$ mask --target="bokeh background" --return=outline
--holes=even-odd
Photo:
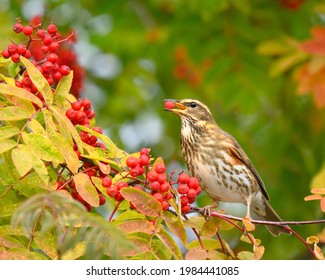
[[[80,73],[74,94],[91,99],[95,107],[97,124],[122,148],[128,152],[136,152],[142,147],[150,147],[154,156],[162,156],[170,169],[179,171],[185,168],[179,145],[180,123],[176,117],[163,111],[163,100],[167,98],[179,99],[188,97],[200,99],[209,106],[220,126],[234,136],[248,154],[266,184],[273,206],[284,220],[307,220],[325,217],[317,201],[305,202],[304,197],[310,194],[310,188],[316,175],[318,184],[325,184],[325,175],[322,168],[325,157],[325,97],[324,88],[325,72],[318,73],[325,64],[325,33],[321,32],[325,22],[325,2],[309,0],[132,0],[99,1],[60,0],[0,0],[0,46],[3,50],[15,35],[11,29],[16,17],[20,17],[24,24],[40,16],[45,24],[52,21],[67,35],[73,28],[78,36],[73,48],[78,64],[74,69]],[[310,258],[308,252],[298,240],[291,236],[272,237],[264,227],[257,227],[256,234],[266,247],[265,259],[301,259]],[[322,232],[322,225],[292,227],[304,237]],[[245,213],[244,208],[236,205],[222,205],[223,209],[235,214]],[[315,52],[305,50],[303,44],[314,39],[319,43]],[[232,245],[236,245],[240,234],[234,230],[226,238]],[[303,79],[317,71],[316,83],[312,76],[307,82],[307,89]],[[198,202],[202,205],[208,203],[208,199],[203,194]],[[312,73],[304,71],[311,61],[313,64]],[[312,80],[318,87],[308,84]],[[320,29],[315,36],[315,27]]]

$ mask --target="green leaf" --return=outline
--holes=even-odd
[[[31,102],[35,104],[39,107],[42,107],[43,105],[42,101],[32,93],[22,88],[17,87],[13,85],[7,84],[0,84],[0,93],[6,96],[15,96],[20,98]]]
[[[0,244],[2,244],[2,247],[11,248],[22,248],[25,246],[15,238],[14,238],[10,236],[0,234]]]
[[[54,104],[61,106],[65,100],[68,95],[72,84],[73,76],[73,71],[70,71],[69,75],[65,76],[62,77],[58,85],[57,86],[55,91],[53,95],[54,100]]]
[[[66,117],[65,112],[63,112],[60,108],[53,105],[53,106],[50,107],[50,110],[53,114],[55,118],[60,125],[65,131],[69,132],[76,143],[78,147],[79,152],[82,153],[83,149],[83,143],[80,138],[79,134],[74,126],[68,118]]]
[[[8,204],[10,205],[6,204],[1,206],[0,209],[0,217],[8,217],[12,216],[15,210],[19,207],[20,207],[21,203],[16,203],[18,204]]]
[[[64,160],[63,156],[53,144],[45,135],[37,134],[31,134],[23,133],[22,135],[25,143],[27,147],[31,149],[35,154],[39,156],[39,158],[45,161],[55,161],[60,163],[64,162]]]
[[[187,239],[186,231],[183,223],[180,217],[175,215],[172,213],[167,211],[163,211],[162,215],[161,215],[167,226],[181,241],[184,244],[182,245],[186,245]]]
[[[153,239],[152,242],[151,246],[151,250],[150,250],[152,254],[157,258],[155,259],[162,260],[168,260],[172,259],[172,253],[166,248],[161,240],[157,239]]]
[[[39,70],[27,59],[22,56],[21,57],[21,61],[26,67],[26,71],[27,69],[30,78],[35,86],[39,91],[43,97],[47,105],[51,105],[53,101],[53,97],[51,88],[48,82]]]
[[[208,239],[203,239],[201,240],[203,244],[205,249],[208,250],[213,249],[217,249],[221,248],[220,242],[218,240],[211,238],[206,238]],[[197,240],[193,240],[193,241],[187,244],[187,248],[190,249],[196,248],[201,246],[200,242]]]
[[[35,252],[32,252],[24,248],[13,248],[4,253],[0,252],[0,258],[1,260],[4,255],[6,257],[3,259],[18,260],[46,260],[47,258],[43,255],[39,253]]]
[[[48,172],[46,167],[42,160],[33,152],[25,145],[22,145],[22,144],[18,146],[22,151],[29,154],[31,158],[33,168],[38,175],[46,185],[48,184],[49,180]]]
[[[89,178],[89,176],[83,173],[79,173],[73,177],[76,187],[77,192],[78,192],[83,199],[92,206],[97,207],[99,206],[99,197],[95,187],[93,185]]]
[[[56,241],[55,237],[51,234],[47,232],[42,234],[40,232],[36,232],[34,237],[34,241],[43,252],[52,259],[56,259],[58,255],[56,247]]]
[[[14,141],[10,139],[0,139],[0,154],[1,154],[9,150],[10,150],[18,144]]]
[[[163,243],[166,248],[167,249],[171,252],[175,259],[180,260],[182,260],[183,259],[181,251],[176,242],[172,237],[166,230],[162,229],[160,229],[159,232],[156,233],[156,235]]]
[[[57,131],[57,127],[53,120],[51,112],[46,108],[42,108],[42,110],[41,110],[43,114],[45,124],[47,133],[50,134]],[[62,135],[67,139],[69,139],[69,137],[72,144],[70,133],[69,132],[62,129]]]
[[[19,134],[20,130],[16,127],[5,125],[7,126],[4,126],[0,127],[0,139],[6,139],[11,138],[11,137],[16,135]]]
[[[162,209],[161,204],[154,198],[150,195],[140,190],[133,188],[123,188],[119,191],[125,199],[133,204],[136,209],[141,213],[145,215],[155,217],[159,216]]]
[[[237,254],[237,258],[241,260],[254,260],[254,253],[252,252],[246,251],[242,251]]]
[[[15,121],[20,120],[27,119],[31,117],[31,113],[25,109],[14,106],[7,106],[9,107],[1,108],[0,109],[0,121]]]
[[[221,219],[214,217],[210,217],[210,219],[205,222],[201,230],[200,234],[201,236],[210,237],[214,236],[217,233],[219,225],[219,220]]]
[[[46,135],[46,132],[42,125],[35,119],[33,119],[28,123],[28,126],[32,131],[34,134]]]
[[[25,145],[19,144],[19,146],[12,150],[12,154],[11,154],[13,162],[17,170],[21,177],[23,176],[32,169],[33,165],[31,153],[26,146],[25,147],[24,149],[20,148]]]
[[[52,142],[54,145],[63,156],[68,167],[75,175],[77,173],[80,165],[79,159],[76,153],[73,149],[73,148],[68,142],[60,133],[54,132],[50,134],[50,138]]]

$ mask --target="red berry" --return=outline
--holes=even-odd
[[[73,109],[71,108],[66,111],[66,116],[71,120],[75,118],[76,116],[76,111]]]
[[[189,187],[185,184],[180,184],[178,187],[178,193],[183,194],[187,194],[187,193],[189,189]]]
[[[27,36],[30,36],[33,32],[34,28],[33,30],[33,27],[29,26],[27,26],[23,27],[23,31],[22,29],[23,33]]]
[[[74,110],[79,111],[81,108],[82,107],[80,102],[76,101],[77,102],[73,102],[71,105],[71,106]]]
[[[140,151],[140,155],[147,155],[149,158],[150,153],[150,149],[146,148],[142,148]]]
[[[53,63],[56,63],[58,59],[58,58],[57,54],[53,53],[51,53],[47,56],[47,60]]]
[[[31,57],[31,53],[30,50],[27,49],[24,55],[25,58],[29,59]]]
[[[76,120],[79,124],[83,124],[83,123],[87,117],[86,114],[82,111],[80,110],[76,112]]]
[[[81,103],[84,108],[85,109],[89,109],[90,108],[92,104],[90,100],[86,98],[83,98]],[[61,67],[60,70],[61,72]]]
[[[47,34],[46,33],[42,39],[42,43],[43,41],[44,45],[50,45],[51,44],[53,40],[51,36],[52,35]]]
[[[57,82],[61,80],[62,76],[62,74],[58,71],[54,73],[53,76],[53,77]]]
[[[144,168],[140,166],[139,166],[134,167],[138,170],[138,175],[139,173],[138,177],[139,176],[144,174]]]
[[[171,187],[170,187],[169,183],[166,182],[160,185],[160,192],[165,193],[169,191]]]
[[[108,187],[106,193],[107,191],[107,195],[111,197],[115,197],[118,193],[118,189],[117,189],[116,185],[111,185],[113,186]]]
[[[92,169],[88,171],[87,174],[89,177],[95,176],[96,174],[96,170]]]
[[[132,156],[128,157],[126,161],[126,165],[131,168],[133,168],[137,166],[139,162],[138,159]]]
[[[190,189],[187,191],[187,195],[189,199],[195,199],[197,195],[196,192],[196,190],[194,189]]]
[[[168,210],[170,205],[169,204],[168,202],[164,201],[161,202],[162,210],[167,211]]]
[[[186,184],[188,183],[190,178],[189,175],[185,174],[187,173],[183,173],[181,174],[180,174],[178,178],[178,182],[181,184]]]
[[[31,79],[27,76],[23,78],[22,82],[24,86],[30,87],[32,83]]]
[[[117,185],[117,189],[120,190],[120,189],[128,187],[128,184],[127,183],[122,181],[123,182],[119,182]]]
[[[165,165],[161,163],[159,164],[157,164],[155,168],[155,170],[158,174],[162,174],[165,173],[166,169]]]
[[[150,183],[150,185],[152,192],[158,192],[160,189],[160,183],[158,181],[154,181]]]
[[[124,198],[120,193],[119,191],[114,197],[116,201],[120,201],[124,200]]]
[[[22,24],[18,22],[19,23],[15,23],[13,26],[13,31],[16,33],[21,33],[22,32],[24,27],[23,26]]]
[[[50,86],[51,85],[54,83],[54,80],[52,76],[49,76],[47,79],[47,80]]]
[[[100,127],[96,127],[92,128],[92,130],[100,134],[104,133],[103,132],[102,128]]]
[[[182,195],[181,197],[180,195],[180,202],[182,206],[187,205],[189,204],[189,200],[187,196],[186,195]]]
[[[92,135],[91,135],[89,139],[89,144],[92,145],[96,144],[97,140],[98,140],[96,136]]]
[[[53,69],[53,63],[48,61],[47,61],[42,64],[42,68],[45,73],[48,73],[52,71]]]
[[[163,184],[166,180],[166,176],[163,174],[158,174],[157,181],[161,184]]]
[[[150,160],[148,156],[146,155],[140,155],[139,160],[139,165],[142,166],[147,166],[149,164]]]
[[[50,35],[51,34],[55,34],[56,33],[58,29],[57,30],[57,26],[52,23],[47,27],[47,30]]]
[[[10,57],[10,54],[8,50],[3,50],[2,53],[3,58],[7,58],[6,59]]]
[[[23,85],[21,84],[23,83],[17,80],[15,80],[15,85],[18,87],[22,88]]]
[[[197,195],[199,195],[200,194],[202,190],[201,187],[197,187],[199,188],[195,189]]]
[[[24,44],[20,44],[18,45],[17,46],[17,52],[22,55],[24,55],[25,54],[27,49],[25,45]]]
[[[55,42],[51,42],[53,43],[50,43],[49,48],[50,51],[52,52],[56,52],[59,46],[59,43]]]
[[[15,53],[11,56],[11,60],[15,63],[21,62],[20,61],[20,54],[19,53]]]
[[[151,182],[156,181],[158,177],[158,175],[155,171],[151,171],[147,173],[147,179]]]
[[[43,38],[46,33],[46,31],[42,29],[38,29],[36,33],[36,34],[39,38]]]
[[[93,110],[86,110],[84,111],[88,113],[86,113],[88,118],[90,119],[94,118],[96,114],[95,113]]]
[[[49,47],[44,45],[41,47],[42,54],[43,52],[44,54],[49,52]]]
[[[59,68],[61,69],[59,70],[63,76],[67,76],[70,72],[71,71],[69,67],[65,65],[63,65]]]
[[[106,201],[106,199],[100,192],[99,197],[99,205],[104,205]]]
[[[191,209],[189,205],[185,205],[181,207],[181,210],[182,214],[186,214],[190,212]]]
[[[198,179],[194,177],[190,177],[189,180],[190,181],[186,184],[190,187],[189,188],[193,189],[197,189],[199,187],[199,183]]]
[[[102,179],[102,186],[106,188],[110,187],[112,184],[112,179],[110,177],[106,176],[103,178]]]
[[[165,200],[168,200],[172,198],[173,196],[173,194],[171,192],[167,192],[164,197]]]
[[[164,198],[162,194],[158,192],[157,192],[152,195],[157,201],[162,202]]]
[[[169,100],[167,100],[166,102],[165,100],[164,107],[167,109],[174,109],[175,107],[175,106],[174,102],[173,102]]]
[[[136,177],[139,176],[139,172],[137,168],[131,168],[129,172],[129,173],[132,177]]]
[[[87,143],[89,141],[89,137],[90,137],[88,133],[84,131],[81,131],[79,134],[80,137],[83,142]]]
[[[9,43],[8,50],[11,55],[17,52],[17,46],[15,44],[11,43],[10,45]]]
[[[194,197],[189,197],[189,204],[191,204],[195,202],[196,198],[196,196]]]

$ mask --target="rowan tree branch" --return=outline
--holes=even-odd
[[[320,224],[324,223],[325,225],[325,219],[314,220],[302,221],[280,221],[282,222],[276,221],[272,221],[258,220],[253,219],[249,220],[254,224],[271,225],[279,226],[292,225],[299,225],[316,224]],[[222,217],[229,219],[238,221],[242,221],[243,219],[242,217],[232,216],[234,215],[225,214],[217,212],[211,212],[210,214],[211,216]],[[192,212],[196,212],[202,214],[202,208],[196,207],[191,207]]]

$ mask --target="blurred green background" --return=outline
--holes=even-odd
[[[142,147],[150,147],[154,156],[162,156],[171,170],[181,170],[185,168],[179,145],[180,123],[176,117],[163,111],[163,100],[167,98],[181,99],[186,97],[197,98],[207,103],[220,126],[235,137],[249,156],[266,184],[272,205],[284,220],[307,220],[325,217],[317,202],[304,202],[304,197],[310,193],[309,189],[312,178],[321,169],[325,156],[324,129],[325,109],[316,109],[311,95],[296,96],[296,85],[292,77],[293,71],[283,71],[275,77],[270,77],[269,70],[274,57],[261,56],[257,49],[265,41],[291,37],[299,41],[311,38],[310,29],[316,25],[324,25],[324,1],[278,0],[148,0],[85,1],[71,0],[32,0],[20,1],[0,0],[1,49],[5,48],[15,36],[11,27],[17,17],[25,24],[35,16],[41,16],[45,25],[52,21],[66,34],[73,28],[77,33],[78,41],[74,47],[80,63],[86,72],[81,95],[92,99],[97,115],[97,124],[121,147],[128,152],[138,151]],[[266,248],[265,259],[303,259],[311,257],[302,244],[293,236],[272,237],[264,227],[258,226],[255,234]],[[317,234],[323,227],[319,225],[292,227],[304,237]],[[245,213],[243,208],[235,205],[222,205],[223,209],[235,214]],[[234,230],[226,239],[233,245],[237,244],[240,233]],[[202,194],[200,204],[208,203]]]

